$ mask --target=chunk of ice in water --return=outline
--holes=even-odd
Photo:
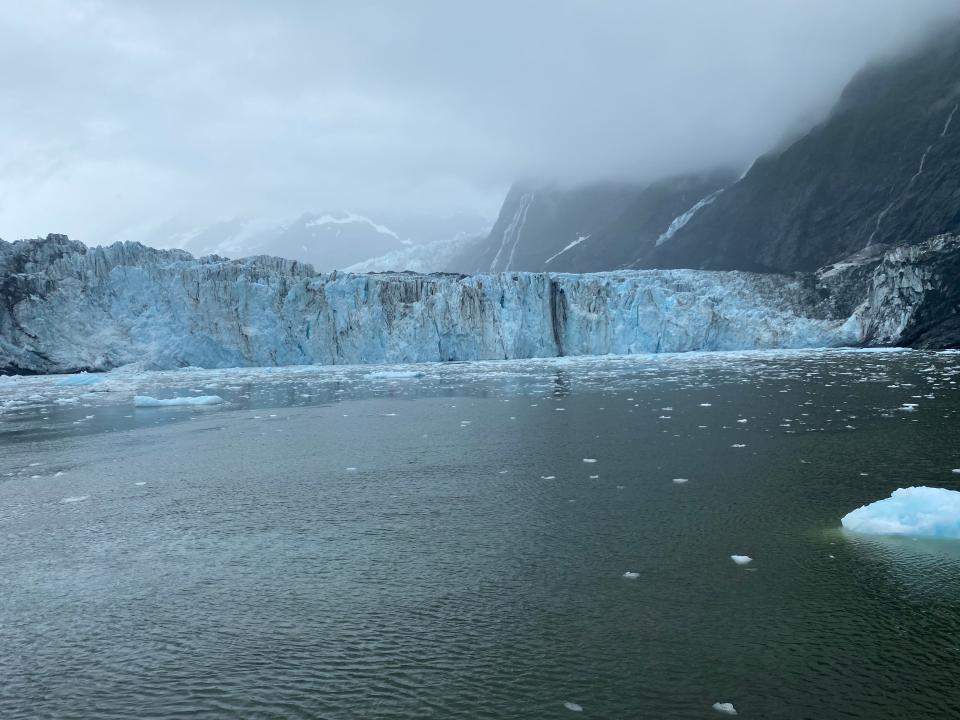
[[[59,502],[64,503],[72,503],[81,502],[86,500],[89,498],[88,494],[83,496],[79,496],[69,497],[64,498]]]
[[[590,458],[583,458],[583,462],[586,463],[596,463],[598,459]]]
[[[713,709],[723,714],[732,715],[738,715],[737,711],[732,703],[726,702],[717,702],[712,705]]]
[[[364,377],[369,380],[380,379],[410,379],[423,377],[425,373],[421,371],[391,371],[385,370],[383,371],[377,371],[366,374]]]
[[[576,703],[570,702],[564,702],[564,707],[569,710],[575,712],[580,712],[583,710],[582,706]]]
[[[214,405],[224,403],[223,397],[212,395],[208,396],[199,396],[177,397],[165,399],[159,399],[147,396],[134,396],[134,405],[137,407],[158,407],[181,406],[193,406]]]
[[[890,497],[868,504],[850,512],[841,519],[842,526],[849,531],[862,534],[895,535],[930,538],[947,538],[960,539],[960,492],[941,488],[920,486],[896,489]]]
[[[639,572],[629,571],[627,571],[623,573],[622,577],[629,579],[636,579],[640,576]]]
[[[95,374],[83,373],[78,374],[69,375],[57,381],[55,385],[62,386],[85,386],[98,384],[104,381],[103,377]]]
[[[688,478],[675,478],[671,481],[676,484],[684,484],[688,482]]]
[[[731,555],[730,558],[732,561],[738,565],[744,565],[749,564],[752,560],[751,556],[743,555]]]

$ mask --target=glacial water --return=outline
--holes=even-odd
[[[852,509],[911,485],[960,488],[960,354],[823,351],[697,354],[406,366],[116,372],[98,376],[0,378],[0,718],[465,718],[721,718],[713,703],[731,703],[741,718],[936,719],[960,716],[960,542],[855,536],[840,530],[840,518]],[[220,404],[136,407],[133,398],[221,397]]]

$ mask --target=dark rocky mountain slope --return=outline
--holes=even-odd
[[[872,65],[858,74],[848,85],[830,116],[823,123],[783,150],[761,157],[741,180],[728,189],[650,257],[638,259],[638,266],[752,270],[781,272],[814,269],[872,246],[919,243],[941,233],[960,231],[960,28],[952,27],[909,56]]]

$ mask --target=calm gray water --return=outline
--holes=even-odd
[[[98,385],[76,386],[56,378],[0,380],[0,718],[713,718],[713,702],[732,702],[743,718],[947,718],[960,716],[960,542],[856,538],[840,532],[840,516],[903,485],[960,488],[960,354],[822,352],[729,354],[419,366],[422,378],[369,378],[370,368],[112,373]],[[229,402],[216,407],[133,408],[134,393],[163,397],[217,393]],[[735,566],[729,555],[750,554],[751,565]]]

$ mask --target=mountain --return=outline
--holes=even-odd
[[[458,258],[469,253],[483,242],[485,235],[477,236],[466,233],[461,233],[456,237],[431,242],[420,245],[411,245],[377,257],[371,258],[344,268],[346,272],[358,273],[396,271],[410,271],[424,273],[443,271],[454,271]]]
[[[192,228],[173,222],[164,223],[146,236],[144,242],[153,247],[173,247],[186,250],[197,256],[213,254],[234,258],[262,255],[276,255],[304,262],[326,271],[341,269],[378,257],[386,257],[400,261],[405,250],[418,245],[441,241],[467,234],[478,234],[484,226],[483,219],[471,216],[441,216],[433,218],[395,218],[376,220],[356,213],[342,212],[305,213],[294,219],[283,222],[254,218],[237,218]],[[442,269],[438,264],[433,270]]]
[[[777,272],[809,271],[852,257],[879,257],[888,246],[923,242],[939,234],[960,232],[960,25],[954,24],[905,55],[870,65],[853,78],[826,119],[804,135],[756,160],[743,176],[724,170],[664,179],[650,184],[600,183],[571,188],[517,184],[509,192],[497,221],[486,241],[455,258],[454,269],[466,272],[515,270],[588,272],[621,268],[683,268]]]
[[[960,231],[960,27],[952,26],[909,55],[869,66],[852,79],[827,119],[798,140],[757,160],[744,177],[727,189],[647,258],[638,258],[637,266],[753,270],[779,272],[814,269],[871,247],[922,242],[937,234]]]
[[[755,274],[736,271],[640,270],[587,274],[517,273],[458,275],[316,273],[308,264],[262,256],[233,261],[213,256],[196,259],[183,250],[158,250],[130,242],[92,249],[59,235],[0,245],[0,373],[101,371],[133,362],[147,368],[439,361],[541,357],[592,354],[840,346],[866,343],[936,345],[960,343],[960,325],[942,311],[959,300],[955,274],[960,268],[960,237],[944,236],[924,244],[889,251],[872,273],[852,264],[815,274]]]
[[[734,182],[737,177],[730,172],[717,172],[669,178],[650,184],[628,183],[599,183],[570,188],[516,184],[509,191],[497,221],[485,241],[470,248],[452,260],[448,268],[462,272],[535,271],[590,272],[625,267],[652,249],[660,236],[668,231],[672,222],[703,198]]]

